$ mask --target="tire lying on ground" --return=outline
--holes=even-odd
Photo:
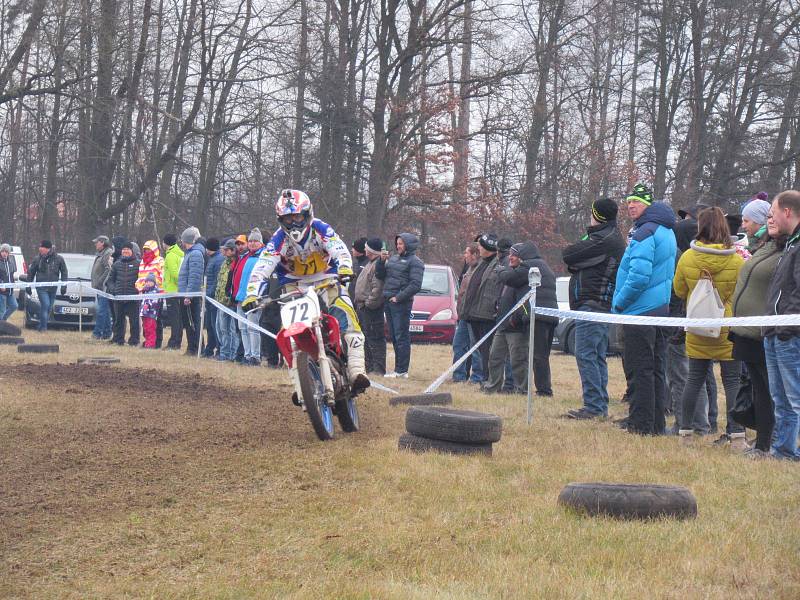
[[[431,394],[405,395],[392,396],[389,401],[390,406],[403,405],[451,405],[453,400],[451,393],[429,393]]]
[[[429,451],[459,455],[492,455],[492,443],[467,444],[426,438],[407,433],[400,436],[398,443],[398,449],[420,453]]]
[[[0,345],[15,345],[24,344],[25,342],[24,338],[20,337],[14,337],[0,336]]]
[[[77,359],[77,364],[93,364],[97,365],[108,364],[115,364],[121,362],[119,358],[115,357],[81,357]]]
[[[431,406],[411,406],[406,413],[406,430],[411,434],[430,439],[469,444],[482,444],[496,442],[500,440],[502,432],[502,420],[498,415]]]
[[[667,517],[681,519],[695,518],[697,514],[696,500],[690,491],[685,487],[645,484],[574,483],[570,483],[559,493],[558,504],[590,516],[607,516],[623,519],[649,519]]]
[[[18,352],[23,353],[59,353],[59,346],[54,344],[22,344],[17,346]]]
[[[21,335],[22,332],[20,328],[13,324],[6,321],[0,321],[0,336],[13,336],[17,337]]]

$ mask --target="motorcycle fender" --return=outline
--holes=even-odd
[[[277,336],[276,341],[280,352],[286,360],[289,367],[293,367],[293,356],[291,344],[293,339],[298,349],[307,353],[314,359],[318,359],[318,347],[313,330],[308,325],[300,323],[295,323],[287,329],[282,329]]]

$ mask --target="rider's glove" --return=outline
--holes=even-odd
[[[247,311],[254,308],[259,299],[257,296],[247,296],[243,302],[242,300],[241,306],[242,310]]]
[[[341,284],[346,286],[354,278],[354,274],[351,268],[342,266],[338,270],[338,277]]]

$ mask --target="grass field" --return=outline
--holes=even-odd
[[[459,407],[491,411],[504,416],[504,434],[491,459],[398,453],[396,440],[403,430],[404,408],[388,407],[387,394],[372,390],[361,399],[362,432],[318,443],[305,416],[288,401],[291,390],[285,372],[227,366],[170,352],[111,347],[88,341],[88,334],[58,332],[47,335],[62,345],[59,355],[20,355],[12,345],[0,348],[0,597],[69,598],[122,597],[179,598],[800,598],[800,466],[772,461],[752,462],[710,445],[681,449],[676,438],[645,439],[629,435],[607,423],[572,422],[558,417],[579,404],[580,384],[572,356],[553,355],[555,399],[536,402],[534,425],[526,426],[524,397],[484,396],[465,384],[445,385]],[[687,485],[697,497],[699,514],[695,521],[624,522],[580,517],[555,505],[560,488],[572,481],[647,482]],[[410,380],[386,383],[408,393],[419,392],[450,363],[447,347],[414,347]],[[110,367],[75,366],[78,356],[119,355],[122,364]],[[611,360],[612,397],[620,398],[623,378],[618,360]],[[37,332],[24,332],[28,342],[45,341]],[[624,415],[624,406],[614,402],[613,414]]]

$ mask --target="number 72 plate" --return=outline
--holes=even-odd
[[[304,323],[310,325],[314,319],[319,316],[319,309],[311,299],[307,297],[302,297],[284,305],[281,309],[281,319],[283,327],[286,328],[295,323]]]

